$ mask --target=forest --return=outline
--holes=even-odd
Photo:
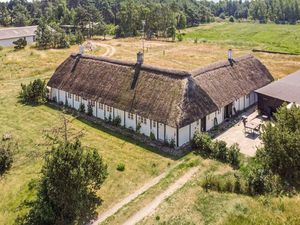
[[[196,26],[202,23],[208,23],[213,21],[218,17],[222,19],[231,18],[238,20],[251,20],[263,23],[273,22],[282,24],[286,23],[293,24],[300,20],[299,0],[255,0],[251,1],[233,0],[228,0],[216,2],[211,1],[183,0],[76,0],[48,0],[38,1],[16,0],[0,3],[0,26],[14,26],[37,25],[41,19],[47,24],[64,25],[70,25],[78,27],[82,30],[87,27],[92,27],[95,33],[108,34],[112,33],[119,37],[135,36],[139,34],[143,28],[142,21],[145,21],[144,29],[147,36],[166,36],[175,29],[179,30],[188,27]]]

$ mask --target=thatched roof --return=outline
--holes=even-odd
[[[213,112],[252,91],[264,86],[272,81],[273,79],[269,72],[263,64],[252,56],[247,56],[237,59],[232,67],[228,61],[217,63],[201,69],[190,72],[160,68],[147,65],[142,65],[139,69],[139,74],[134,89],[131,89],[133,80],[135,75],[135,63],[117,60],[101,57],[96,57],[85,55],[72,55],[59,66],[48,83],[48,86],[62,90],[129,112],[136,113],[141,116],[166,124],[173,127],[182,127]]]

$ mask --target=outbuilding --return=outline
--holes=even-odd
[[[293,103],[300,104],[300,70],[287,76],[255,91],[258,95],[258,108],[261,112],[263,114],[269,117],[284,103]]]
[[[14,45],[13,42],[21,38],[25,39],[29,45],[30,44],[34,42],[35,42],[35,35],[36,37],[35,31],[37,30],[37,26],[26,26],[24,27],[20,27],[6,28],[0,29],[0,46],[5,47],[12,46]]]

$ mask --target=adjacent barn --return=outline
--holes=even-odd
[[[21,38],[24,38],[27,42],[29,44],[35,42],[35,35],[36,37],[35,31],[37,30],[37,26],[26,26],[24,27],[17,27],[0,29],[0,46],[4,47],[13,46],[13,42]]]
[[[279,107],[284,103],[295,103],[300,104],[300,70],[281,79],[276,81],[256,91],[258,95],[258,109],[264,114],[270,117],[277,109]]]
[[[256,103],[257,97],[254,91],[270,83],[273,79],[267,68],[255,57],[248,55],[238,58],[215,63],[206,67],[190,71],[183,71],[156,67],[143,64],[142,54],[138,54],[138,59],[136,63],[101,57],[77,54],[69,57],[59,66],[49,81],[48,86],[50,90],[50,98],[59,103],[78,109],[82,103],[86,107],[92,106],[94,116],[101,119],[112,120],[116,118],[121,119],[121,125],[127,128],[135,130],[139,127],[142,134],[149,136],[155,136],[156,139],[175,143],[179,147],[190,141],[196,131],[208,131],[233,115]]]

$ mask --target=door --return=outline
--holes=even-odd
[[[224,119],[230,118],[232,115],[232,109],[233,103],[228,104],[230,105],[225,106]]]
[[[202,132],[206,132],[206,117],[205,117],[201,119],[201,130]]]

